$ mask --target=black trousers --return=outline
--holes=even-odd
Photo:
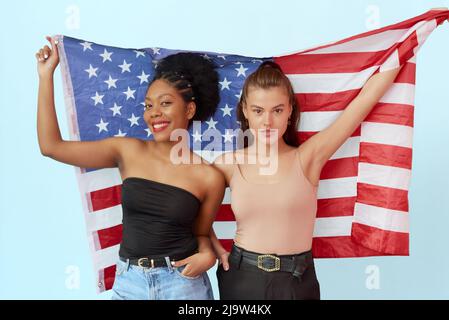
[[[221,300],[320,300],[320,286],[316,276],[314,264],[312,259],[300,279],[289,272],[278,271],[270,272],[265,271],[238,261],[235,256],[236,254],[233,247],[229,261],[230,267],[228,271],[224,270],[222,264],[219,265],[216,272]]]

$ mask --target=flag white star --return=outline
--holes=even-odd
[[[88,49],[92,51],[93,51],[92,46],[91,48],[92,43],[88,42],[83,42],[79,44],[82,46],[83,46],[83,52],[84,52]]]
[[[194,135],[193,133],[192,136],[194,138],[194,142],[198,141],[202,141],[201,140],[202,135],[197,132],[199,131],[195,131]]]
[[[111,61],[112,62],[111,56],[113,53],[114,52],[109,52],[105,49],[104,48],[104,52],[103,54],[99,54],[103,59],[103,63],[107,61]]]
[[[246,76],[245,72],[249,69],[248,68],[244,68],[242,63],[240,66],[240,68],[234,70],[238,71],[237,77],[241,75],[243,75],[245,78]]]
[[[150,137],[152,133],[150,129],[148,128],[145,129],[145,130],[147,133],[147,137]]]
[[[122,107],[123,106],[119,106],[115,103],[114,102],[114,107],[109,109],[113,111],[113,116],[115,116],[117,114],[121,115],[120,110]]]
[[[131,98],[135,99],[134,94],[137,91],[135,90],[131,90],[129,86],[128,85],[128,90],[124,92],[123,93],[127,96],[126,99],[127,101],[130,97]]]
[[[103,122],[102,117],[100,123],[96,124],[96,125],[99,129],[99,133],[103,132],[101,131],[107,131],[105,132],[109,131],[107,129],[107,125],[110,123],[105,122],[107,123]]]
[[[126,135],[126,133],[122,133],[120,129],[119,128],[119,132],[115,135],[113,136],[118,137],[125,137]]]
[[[104,95],[99,95],[97,91],[96,94],[93,98],[92,96],[91,99],[93,99],[95,102],[95,107],[98,103],[103,104],[102,98],[103,100]]]
[[[97,77],[96,70],[97,72],[98,68],[93,68],[91,64],[89,64],[89,69],[85,69],[85,72],[89,73],[89,79],[93,76]]]
[[[209,121],[206,121],[206,122],[208,125],[208,129],[212,129],[210,128],[216,129],[215,124],[219,123],[217,122],[219,121],[214,121],[212,117],[211,117]]]
[[[136,58],[138,58],[140,56],[145,57],[145,52],[137,50],[134,50],[134,51],[136,54]]]
[[[218,82],[220,83],[222,87],[221,90],[224,90],[225,88],[229,90],[230,90],[229,85],[233,82],[228,81],[226,77],[225,77],[223,81],[222,82]]]
[[[160,49],[161,48],[150,48],[153,50],[153,54],[160,54],[160,51],[159,53]]]
[[[138,119],[140,119],[140,117],[135,117],[135,116],[132,112],[132,117],[127,119],[131,122],[130,126],[132,127],[134,125],[139,125],[138,123]]]
[[[234,108],[229,108],[228,103],[227,105],[226,103],[225,108],[220,108],[223,112],[223,117],[227,115],[231,116],[231,112],[233,109]]]
[[[149,74],[145,74],[145,73],[143,70],[142,73],[140,76],[136,76],[140,79],[140,84],[144,83],[144,82],[148,83],[148,79],[150,75]]]
[[[234,137],[233,133],[232,135],[229,130],[226,130],[226,131],[225,135],[222,135],[225,140],[223,141],[225,142],[230,141],[228,142],[232,142],[232,138]]]
[[[108,89],[110,89],[112,87],[117,88],[116,85],[116,81],[117,83],[118,79],[112,79],[111,75],[109,75],[109,79],[105,81],[104,82],[108,84]]]
[[[207,54],[204,54],[203,57],[204,58],[208,60],[212,60],[211,59]]]
[[[130,66],[133,64],[128,64],[126,61],[125,59],[122,65],[120,65],[118,66],[122,69],[122,73],[127,72],[131,72],[130,70]]]
[[[223,58],[221,59],[226,60],[226,56],[224,55],[217,55],[217,58]]]

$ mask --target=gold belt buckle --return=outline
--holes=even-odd
[[[257,263],[258,262],[257,266],[258,268],[268,272],[279,271],[280,269],[280,258],[269,254],[264,254],[266,255],[260,255],[259,254]],[[265,258],[273,258],[275,262],[275,266],[272,268],[267,268],[263,267],[263,259]]]
[[[148,258],[142,258],[138,259],[138,265],[139,267],[143,267],[142,264],[144,260],[147,260],[148,262]],[[151,268],[154,268],[154,259],[152,259],[150,260],[151,264]]]

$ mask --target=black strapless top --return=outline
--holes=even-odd
[[[148,256],[171,256],[190,251],[196,250],[198,246],[197,240],[193,232],[193,224],[199,212],[201,202],[195,195],[184,189],[174,186],[138,177],[130,177],[123,180],[121,197],[123,212],[123,235],[119,253],[121,257],[130,259]]]

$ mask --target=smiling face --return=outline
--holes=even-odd
[[[288,126],[288,122],[289,118],[292,113],[292,107],[289,101],[289,97],[284,87],[273,87],[266,89],[250,87],[246,99],[246,103],[243,107],[243,112],[248,122],[250,129],[254,129],[256,134],[256,141],[259,139],[268,145],[280,140],[286,131]],[[278,130],[276,135],[274,130]]]
[[[167,82],[165,80],[157,79],[149,87],[145,99],[145,106],[144,119],[153,134],[155,142],[169,141],[171,132],[176,129],[188,129],[190,119],[192,119],[195,114],[196,107],[194,102],[190,102],[186,103],[178,91]]]

